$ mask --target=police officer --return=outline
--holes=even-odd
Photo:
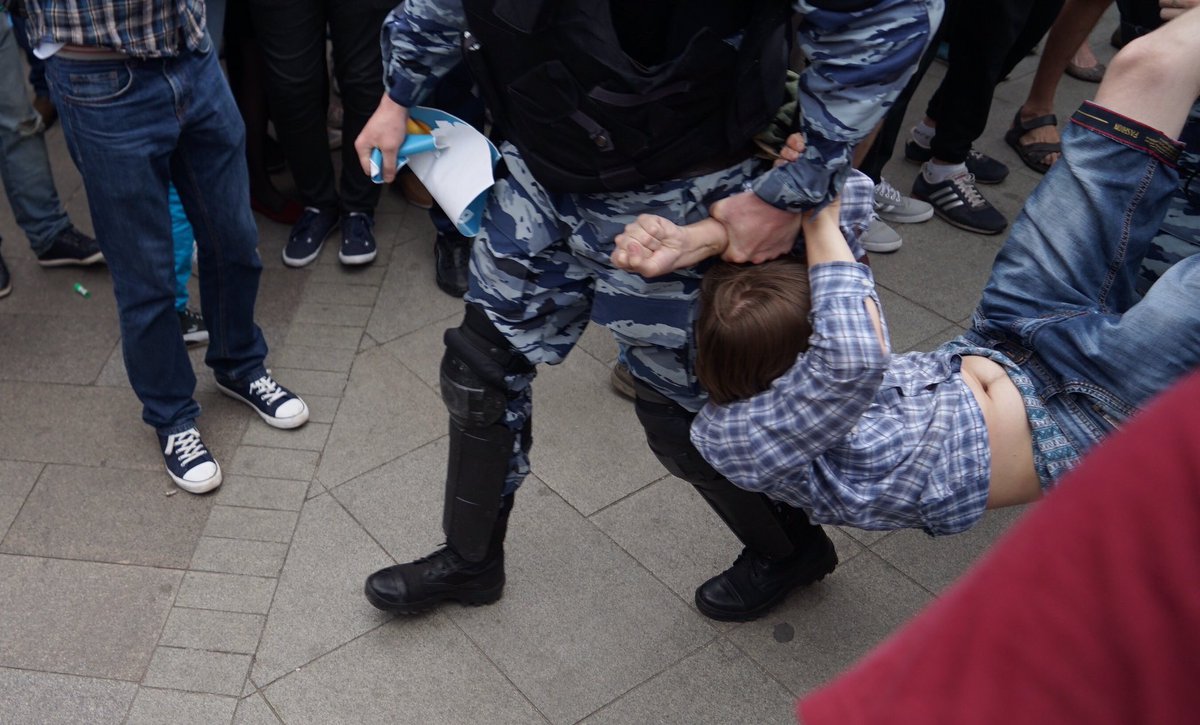
[[[493,188],[481,232],[474,243],[464,322],[446,333],[440,385],[450,416],[450,445],[443,524],[448,543],[425,558],[377,571],[366,580],[365,595],[375,607],[401,613],[419,612],[451,599],[476,605],[497,601],[504,585],[503,544],[515,491],[529,471],[531,384],[538,363],[561,363],[591,319],[613,331],[637,384],[636,410],[652,450],[672,474],[691,482],[746,547],[731,567],[696,589],[697,608],[714,619],[741,621],[761,616],[794,588],[824,578],[838,563],[832,542],[800,511],[735,487],[704,462],[689,441],[689,425],[705,398],[692,372],[694,307],[703,267],[693,267],[650,280],[615,269],[608,260],[615,236],[640,213],[650,211],[682,224],[713,215],[730,229],[729,262],[760,262],[790,251],[795,241],[799,212],[821,205],[838,192],[850,167],[851,148],[875,126],[911,74],[942,12],[942,0],[756,0],[744,3],[625,0],[408,0],[390,14],[383,29],[386,93],[355,144],[365,173],[373,147],[392,159],[404,138],[407,108],[422,101],[441,76],[462,59],[470,65],[500,132],[506,173]],[[799,13],[797,40],[808,61],[800,81],[800,103],[807,148],[801,159],[775,169],[751,154],[750,139],[769,122],[782,101],[792,11]]]

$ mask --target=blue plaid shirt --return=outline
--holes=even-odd
[[[707,403],[693,423],[690,437],[705,459],[736,485],[804,509],[815,522],[871,529],[922,528],[934,535],[961,532],[977,522],[986,507],[990,469],[990,451],[982,412],[961,374],[961,354],[945,346],[935,351],[894,356],[881,348],[863,301],[879,303],[870,269],[862,264],[835,262],[810,267],[813,330],[809,348],[766,392],[725,406]]]

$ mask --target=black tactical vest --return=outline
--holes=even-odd
[[[464,52],[501,134],[518,148],[536,179],[552,192],[598,192],[627,190],[650,183],[678,177],[707,160],[732,156],[768,123],[782,102],[787,66],[790,9],[787,0],[642,0],[645,11],[629,0],[465,0],[469,31],[464,37]],[[645,13],[648,29],[638,24],[638,13]]]

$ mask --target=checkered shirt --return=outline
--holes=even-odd
[[[205,5],[203,0],[24,0],[29,17],[28,31],[33,45],[46,41],[116,50],[138,58],[170,57],[178,55],[184,46],[189,49],[199,48],[205,35]]]
[[[991,455],[981,410],[961,376],[961,355],[949,349],[893,356],[881,348],[863,301],[879,302],[870,269],[860,264],[833,262],[810,267],[813,330],[809,349],[765,392],[725,406],[708,403],[694,421],[690,437],[706,460],[736,485],[804,509],[815,522],[871,529],[922,528],[931,534],[952,534],[973,526],[986,508]]]

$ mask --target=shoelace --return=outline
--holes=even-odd
[[[875,188],[875,201],[876,207],[893,207],[902,203],[903,198],[900,192],[884,178],[882,176],[879,183]]]
[[[356,238],[365,235],[365,232],[370,230],[373,225],[373,218],[365,213],[351,213],[347,216],[346,227],[365,227],[362,233],[358,228],[346,229],[345,234],[347,238]]]
[[[164,455],[175,455],[181,465],[185,465],[193,460],[206,454],[207,451],[201,440],[197,429],[192,428],[187,430],[168,436],[166,447],[164,451]]]
[[[312,236],[312,229],[321,211],[314,207],[305,207],[303,215],[294,228],[292,236],[295,238],[308,238]]]
[[[250,392],[259,396],[265,403],[269,404],[273,403],[286,394],[269,375],[265,375],[250,384]]]
[[[982,196],[975,185],[975,178],[974,174],[968,173],[964,173],[950,179],[956,188],[972,208],[978,208],[986,206],[987,202]]]

